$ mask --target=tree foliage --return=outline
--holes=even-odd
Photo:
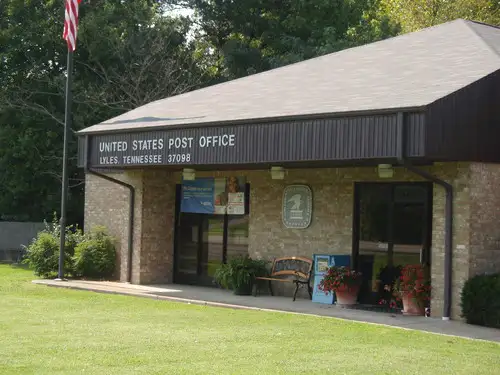
[[[460,18],[493,24],[494,25],[500,25],[500,1],[496,0],[381,0],[380,5],[380,13],[385,14],[395,23],[399,24],[403,32],[409,32],[414,31]]]
[[[0,219],[27,220],[41,220],[59,210],[60,200],[66,71],[66,46],[62,38],[64,3],[56,0],[2,0],[0,7],[0,157]],[[162,1],[148,0],[93,0],[82,2],[80,9],[80,23],[77,48],[74,57],[75,72],[73,86],[73,132],[149,102],[195,88],[203,83],[203,75],[194,62],[194,44],[185,39],[191,24],[186,19],[169,17],[162,12]],[[83,172],[76,167],[77,142],[74,135],[70,143],[70,167],[69,222],[81,222],[83,214]]]
[[[227,79],[240,77],[314,57],[364,43],[384,38],[396,34],[397,28],[391,28],[387,19],[383,18],[375,22],[370,13],[375,8],[376,0],[319,0],[315,1],[297,0],[242,0],[238,1],[228,0],[180,0],[172,2],[194,9],[199,41],[212,51],[212,65],[216,73]]]

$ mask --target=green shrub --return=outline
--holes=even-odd
[[[467,280],[462,290],[461,297],[462,316],[466,319],[467,323],[491,327],[500,328],[500,273],[487,275],[479,275]]]
[[[74,264],[75,276],[94,278],[102,278],[111,276],[115,270],[116,256],[115,246],[112,239],[106,232],[105,228],[99,227],[92,230],[75,248]]]
[[[29,267],[33,269],[36,275],[45,278],[55,277],[58,273],[60,239],[52,233],[42,230],[27,248],[24,263],[29,265]],[[66,245],[65,250],[64,272],[66,276],[72,273],[73,265],[72,252],[72,248]]]
[[[45,222],[45,229],[38,233],[36,238],[32,241],[30,245],[24,248],[25,252],[23,263],[32,268],[37,276],[47,278],[54,277],[58,274],[60,237],[61,229],[57,216],[55,214],[51,223]],[[68,226],[65,233],[65,248],[64,275],[65,277],[73,274],[73,258],[76,245],[83,240],[83,233],[78,227]]]

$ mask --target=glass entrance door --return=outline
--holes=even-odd
[[[213,215],[186,213],[180,213],[180,217],[178,231],[178,244],[177,248],[181,251],[176,251],[176,282],[180,283],[202,285],[212,285],[214,272],[223,261],[224,221],[224,215]]]
[[[174,283],[184,284],[214,286],[214,274],[219,265],[231,259],[248,255],[249,205],[249,187],[247,183],[245,191],[244,209],[241,214],[217,214],[182,212],[180,205],[181,190],[179,185],[177,189],[176,220],[176,227],[174,235],[175,246],[174,257]]]
[[[180,252],[176,252],[176,257],[175,278],[177,282],[189,284],[196,284],[198,280],[197,279],[200,272],[199,268],[199,250],[201,241],[200,234],[200,214],[184,213],[180,215],[177,231],[178,243],[184,251]]]
[[[359,297],[360,302],[368,304],[378,304],[380,295],[383,291],[383,285],[377,285],[382,270],[384,275],[391,275],[391,266],[403,266],[411,264],[430,264],[430,241],[432,213],[432,184],[428,183],[360,183],[356,185],[354,243],[353,256],[356,266],[363,274],[363,283]]]

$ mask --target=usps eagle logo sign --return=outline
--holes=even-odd
[[[291,185],[286,187],[283,194],[282,211],[283,224],[287,228],[304,229],[310,226],[312,216],[312,191],[310,187],[306,185]]]

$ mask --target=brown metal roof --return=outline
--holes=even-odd
[[[138,130],[172,126],[179,127],[194,125],[232,123],[262,119],[272,119],[352,112],[375,111],[426,106],[463,88],[500,69],[500,28],[459,19],[451,22],[359,47],[349,49],[224,83],[153,102],[99,124],[85,129],[79,133],[89,133],[128,130]]]

